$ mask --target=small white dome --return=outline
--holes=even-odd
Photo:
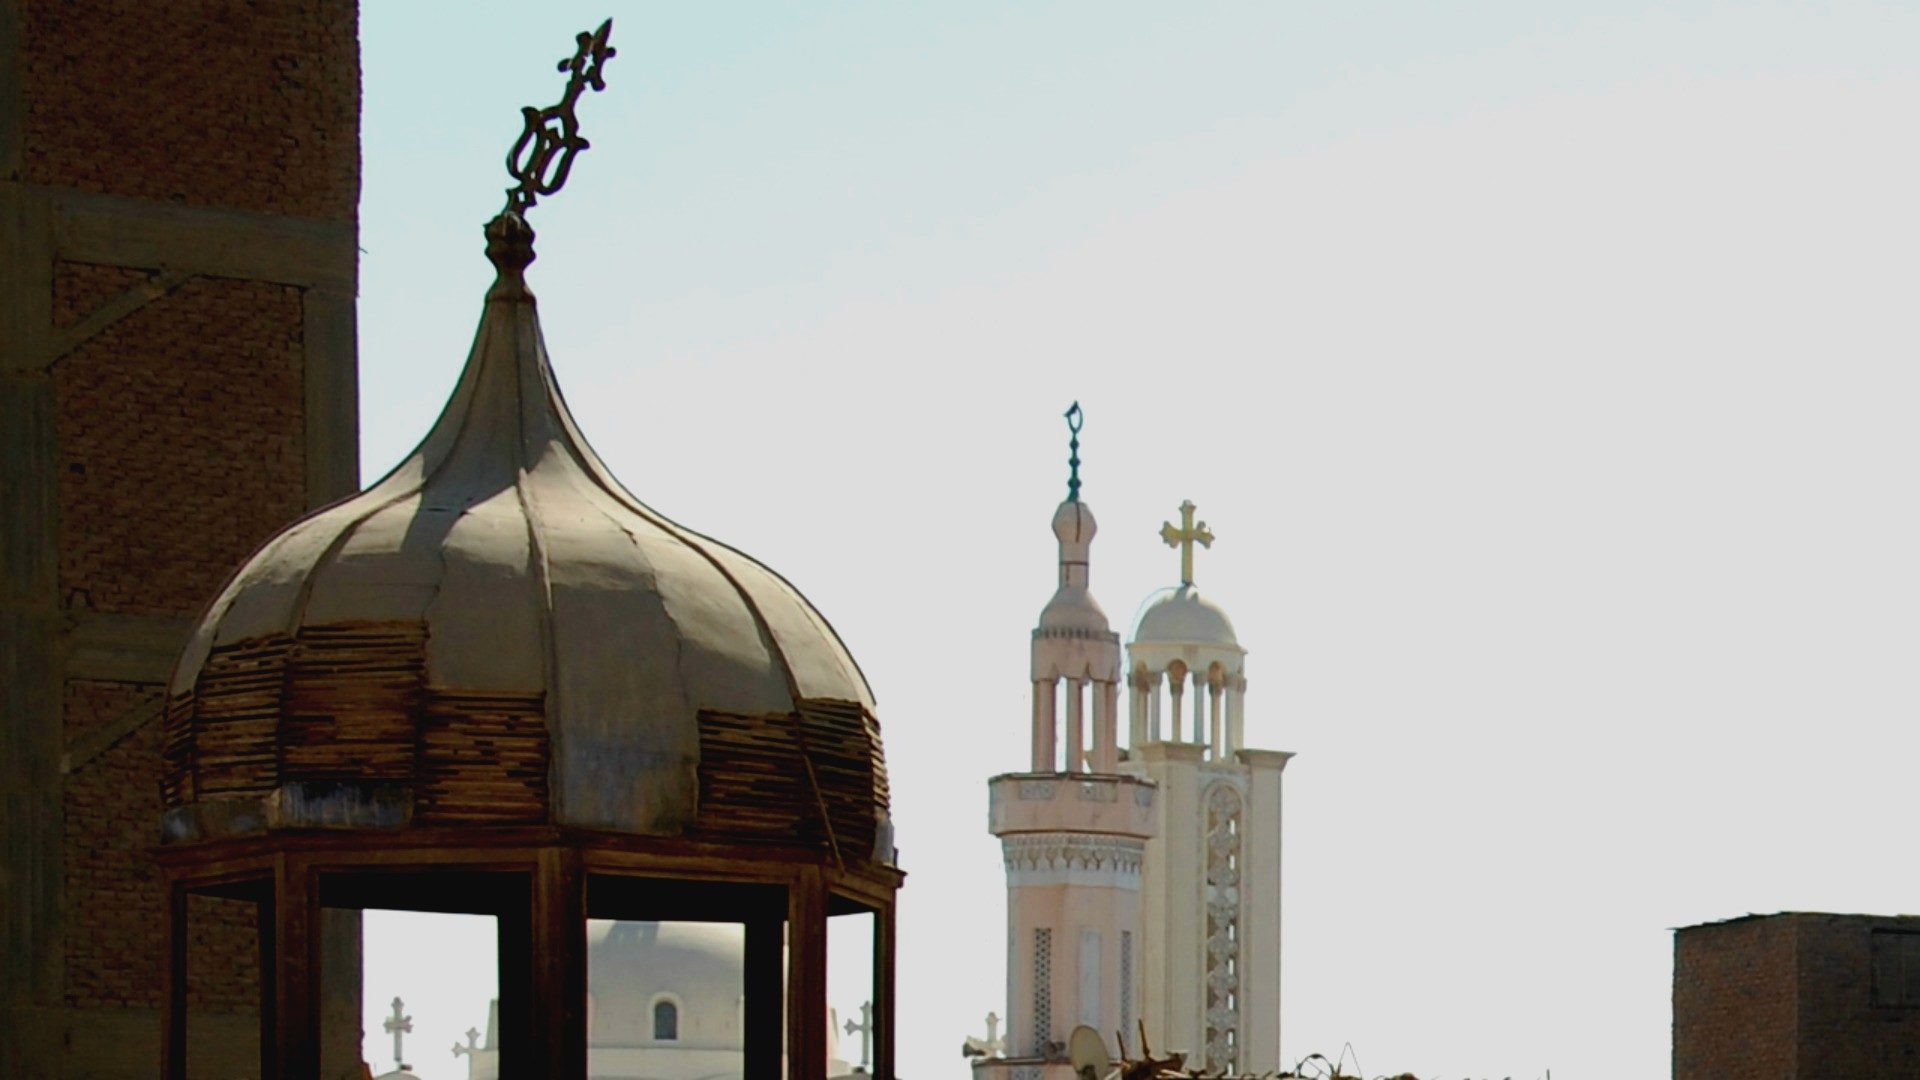
[[[1155,644],[1212,646],[1239,649],[1236,634],[1224,609],[1217,603],[1202,596],[1193,585],[1184,585],[1163,592],[1149,602],[1139,619],[1133,637],[1134,644]]]
[[[588,1043],[597,1047],[643,1046],[660,1042],[655,1036],[656,1008],[663,1001],[673,1005],[675,1030],[671,1040],[684,1048],[739,1050],[744,1044],[739,1004],[744,991],[745,928],[737,923],[671,922],[595,922],[589,924],[589,990],[594,1003]]]

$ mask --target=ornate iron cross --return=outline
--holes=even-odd
[[[1181,581],[1183,586],[1191,586],[1194,580],[1193,557],[1193,546],[1196,542],[1209,549],[1215,537],[1205,522],[1196,523],[1194,519],[1195,504],[1188,500],[1180,504],[1182,526],[1176,530],[1171,523],[1163,523],[1160,535],[1169,547],[1181,548]]]
[[[393,1055],[397,1067],[405,1068],[402,1047],[403,1036],[413,1030],[412,1018],[404,1013],[402,999],[397,996],[392,1002],[393,1015],[384,1021],[383,1029],[392,1035],[394,1044]]]
[[[477,1045],[480,1034],[477,1028],[469,1028],[466,1033],[467,1043],[463,1045],[457,1042],[452,1046],[452,1055],[456,1057],[463,1056],[473,1057],[481,1048]]]
[[[524,129],[507,156],[507,170],[520,183],[508,190],[505,212],[523,215],[539,198],[554,194],[564,185],[576,155],[591,145],[580,133],[575,107],[585,89],[604,90],[603,64],[618,54],[608,43],[612,23],[610,18],[594,31],[578,33],[575,55],[560,61],[557,70],[570,76],[560,102],[544,108],[523,107]]]

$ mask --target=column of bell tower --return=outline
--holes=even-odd
[[[1085,1023],[1110,1042],[1115,1031],[1132,1030],[1139,1016],[1141,976],[1140,874],[1147,841],[1152,835],[1154,785],[1119,771],[1118,721],[1122,647],[1088,588],[1089,551],[1097,527],[1091,510],[1078,496],[1077,455],[1067,497],[1051,520],[1059,551],[1059,585],[1032,635],[1033,724],[1029,770],[990,779],[990,830],[1002,843],[1008,886],[1006,1057],[975,1062],[976,1074],[1038,1065],[1048,1080],[1071,1075],[1064,1048],[1073,1029]],[[1077,432],[1077,404],[1068,420]]]

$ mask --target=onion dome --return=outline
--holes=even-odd
[[[466,367],[444,411],[415,451],[369,490],[312,514],[268,541],[231,580],[198,624],[173,676],[165,728],[167,839],[178,842],[280,828],[548,824],[647,834],[832,845],[835,857],[891,859],[883,757],[870,691],[857,665],[826,620],[789,582],[745,554],[673,522],[629,494],[584,440],[558,389],[523,272],[533,259],[533,230],[511,209],[487,225],[487,253],[497,270]]]
[[[1177,588],[1163,590],[1148,601],[1137,623],[1133,638],[1134,644],[1188,645],[1239,649],[1237,638],[1225,610],[1217,602],[1202,596],[1195,586],[1188,584]]]

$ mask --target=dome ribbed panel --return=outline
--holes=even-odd
[[[466,508],[450,529],[441,548],[443,572],[438,588],[424,612],[428,627],[427,668],[433,685],[471,690],[525,691],[544,686],[545,670],[541,623],[545,601],[530,567],[533,556],[517,488],[508,488]]]

